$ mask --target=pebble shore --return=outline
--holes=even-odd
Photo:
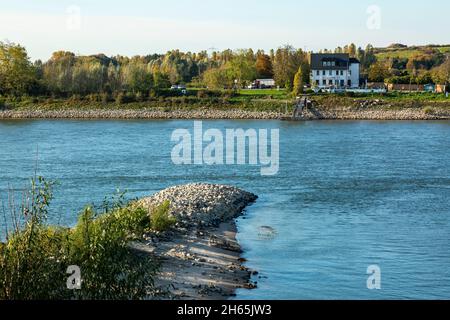
[[[276,112],[270,112],[248,111],[236,109],[224,110],[201,109],[189,110],[174,110],[168,111],[159,109],[119,110],[77,110],[72,110],[19,110],[10,110],[0,111],[0,119],[146,119],[153,120],[176,119],[215,119],[219,120],[226,119],[260,119],[262,120],[279,119],[284,115]]]
[[[235,109],[223,110],[205,109],[185,110],[141,109],[136,110],[128,109],[116,109],[72,110],[6,110],[0,111],[0,119],[143,119],[154,120],[177,119],[182,120],[186,119],[223,120],[288,120],[292,118],[292,113],[253,111]],[[373,107],[358,108],[346,107],[324,108],[319,106],[314,108],[314,110],[306,110],[300,120],[450,120],[450,110],[446,109],[436,109],[426,112],[420,108],[388,109]]]
[[[139,249],[156,255],[162,262],[162,268],[155,281],[159,294],[156,298],[191,300],[227,299],[235,294],[235,290],[239,288],[253,289],[257,285],[250,281],[252,274],[258,274],[243,266],[244,259],[240,258],[242,251],[236,239],[236,228],[235,219],[242,215],[245,208],[257,199],[256,195],[234,187],[221,185],[203,184],[190,184],[166,189],[152,196],[139,200],[139,205],[150,209],[169,200],[170,204],[170,214],[177,218],[177,223],[173,230],[160,235],[149,235],[147,243],[141,244]]]
[[[302,120],[387,120],[450,120],[450,110],[446,112],[444,111],[437,111],[430,113],[426,113],[422,110],[418,109],[383,110],[372,109],[360,110],[355,110],[343,108],[339,109],[315,109],[319,112],[314,112],[306,111]]]
[[[178,186],[166,189],[148,198],[141,199],[141,203],[146,207],[154,207],[160,205],[168,200],[171,204],[170,209],[170,213],[176,217],[178,222],[184,226],[189,225],[201,225],[207,227],[217,227],[220,223],[229,221],[238,217],[246,206],[255,201],[257,197],[251,193],[230,186],[206,184],[189,184],[182,186]]]

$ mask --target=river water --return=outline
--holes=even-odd
[[[276,176],[261,176],[259,166],[250,165],[212,166],[205,165],[175,166],[170,159],[174,144],[170,138],[174,129],[182,128],[193,130],[193,121],[92,121],[48,120],[22,121],[0,121],[0,197],[5,205],[9,189],[18,192],[26,186],[35,169],[49,180],[58,180],[50,217],[51,222],[73,226],[80,210],[88,203],[100,204],[105,196],[112,196],[117,189],[126,190],[129,198],[146,196],[169,186],[194,182],[205,182],[235,185],[259,195],[259,199],[238,222],[238,239],[245,250],[246,265],[260,272],[253,280],[258,282],[258,290],[238,290],[237,299],[450,299],[450,122],[338,122],[330,121],[297,123],[273,121],[203,121],[204,129],[249,128],[280,129],[280,170]],[[374,265],[380,268],[381,290],[368,290],[367,285],[367,268]]]

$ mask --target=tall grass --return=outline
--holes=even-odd
[[[153,278],[158,269],[158,263],[152,256],[139,252],[130,245],[130,241],[139,240],[148,230],[169,228],[174,222],[171,218],[167,223],[168,205],[154,209],[158,221],[152,229],[152,214],[147,210],[132,203],[126,204],[120,201],[113,204],[103,206],[103,213],[90,206],[86,207],[80,215],[77,225],[72,229],[47,225],[48,209],[53,196],[52,191],[53,184],[42,178],[32,179],[30,191],[24,193],[21,204],[17,206],[10,196],[8,213],[3,212],[3,217],[11,216],[12,228],[5,230],[4,243],[0,242],[0,299],[15,300],[54,299],[141,299],[151,296],[154,287]],[[67,289],[68,266],[79,266],[81,273],[81,289],[76,290]]]

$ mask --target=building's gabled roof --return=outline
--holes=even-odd
[[[347,70],[350,62],[349,54],[311,54],[311,69],[316,70]]]
[[[355,58],[350,58],[349,54],[337,53],[339,54],[311,54],[311,70],[347,70],[350,64],[360,64],[359,60]]]

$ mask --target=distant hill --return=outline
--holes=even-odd
[[[450,55],[450,45],[437,45],[415,46],[408,46],[400,44],[393,44],[385,48],[375,48],[374,52],[378,59],[382,61],[387,59],[392,58],[408,59],[415,56],[426,54],[431,54],[434,52],[439,52],[443,54]]]

